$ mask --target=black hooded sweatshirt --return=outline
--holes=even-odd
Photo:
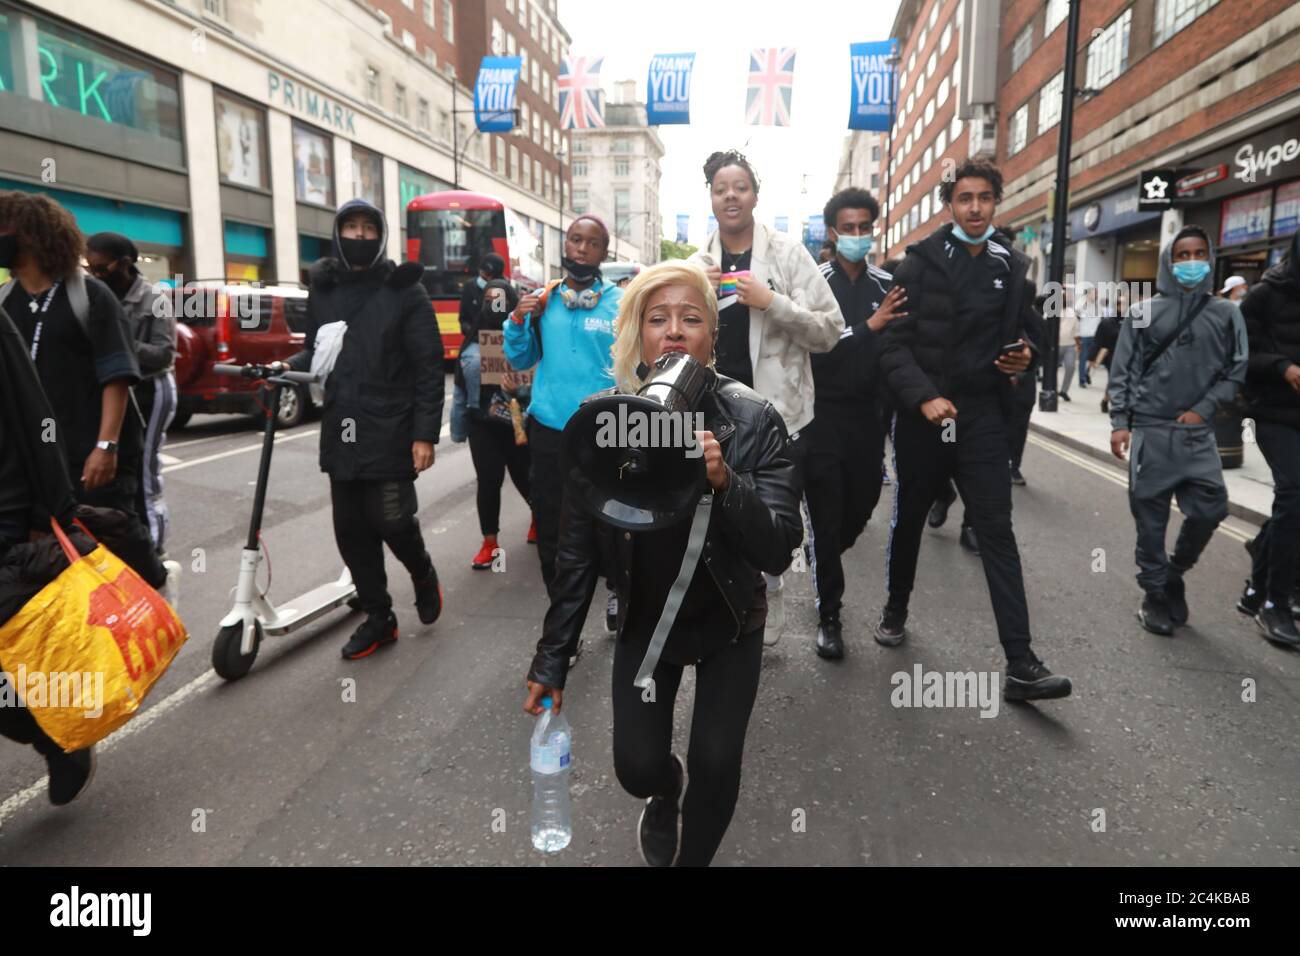
[[[1266,271],[1261,281],[1250,290],[1241,305],[1249,342],[1249,359],[1246,392],[1250,415],[1258,420],[1276,422],[1300,428],[1300,395],[1284,380],[1288,366],[1300,363],[1300,231],[1293,236],[1287,256]]]
[[[412,261],[399,266],[382,256],[387,242],[387,226],[381,211],[363,199],[353,199],[339,207],[334,224],[334,256],[320,260],[311,267],[305,349],[289,361],[294,369],[310,370],[317,331],[325,324],[341,321],[348,325],[340,351],[326,384],[321,432],[320,467],[335,480],[410,480],[416,478],[411,449],[413,441],[439,442],[444,394],[443,347],[431,301],[419,281],[423,268]],[[363,269],[351,269],[339,237],[339,224],[358,209],[372,216],[380,228],[379,252]]]

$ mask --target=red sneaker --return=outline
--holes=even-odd
[[[489,536],[484,539],[481,549],[472,560],[472,568],[478,570],[491,568],[494,557],[494,551],[498,548],[496,536]]]
[[[526,540],[528,544],[536,544],[538,539],[537,534],[536,520],[533,516]]]

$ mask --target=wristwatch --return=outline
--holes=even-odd
[[[96,443],[96,448],[103,450],[112,454],[117,454],[119,444],[117,441],[101,440]]]

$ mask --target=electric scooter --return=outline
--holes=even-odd
[[[283,387],[315,383],[316,377],[312,374],[259,365],[216,364],[214,372],[266,381],[269,399],[253,507],[246,544],[241,553],[238,581],[234,591],[234,605],[223,619],[213,647],[212,661],[215,672],[225,680],[237,680],[251,669],[263,637],[289,634],[356,598],[356,588],[346,567],[338,579],[319,586],[279,607],[271,603],[267,589],[258,588],[257,577],[262,558],[260,534],[276,430],[276,411]]]

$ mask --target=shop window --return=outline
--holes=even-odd
[[[214,103],[219,177],[223,183],[262,189],[269,188],[268,173],[266,161],[266,115],[263,109],[220,93],[214,93]]]
[[[384,209],[383,193],[383,161],[382,156],[353,144],[352,150],[353,193],[356,197],[364,199],[379,208]]]
[[[295,178],[295,193],[298,201],[328,207],[334,207],[332,141],[330,137],[295,122],[293,126],[293,143]]]

